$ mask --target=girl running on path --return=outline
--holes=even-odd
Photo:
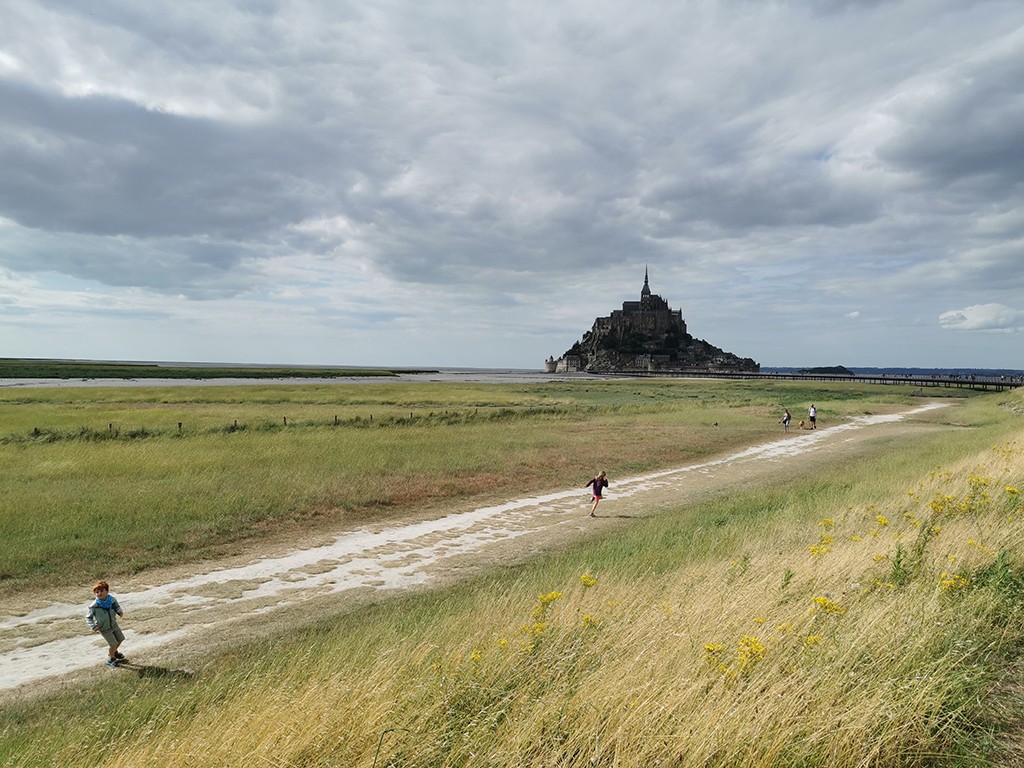
[[[602,497],[602,489],[608,487],[608,483],[605,471],[601,471],[598,475],[593,478],[587,483],[585,487],[593,486],[593,503],[589,517],[596,517],[595,511]]]

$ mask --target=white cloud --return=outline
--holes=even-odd
[[[939,323],[943,328],[955,330],[976,331],[1018,332],[1024,331],[1024,310],[1019,310],[1000,304],[972,305],[962,309],[946,311],[940,314]]]

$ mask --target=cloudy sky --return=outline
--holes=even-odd
[[[770,367],[815,365],[1024,368],[1024,4],[1018,0],[514,0],[236,0],[5,0],[0,36],[0,356],[309,364],[540,368],[545,357],[562,353],[601,316],[638,297],[648,267],[653,291],[681,310],[693,335]]]

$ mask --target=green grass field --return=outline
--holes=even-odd
[[[0,582],[0,595],[25,587],[114,576],[226,553],[239,542],[344,520],[386,519],[407,512],[418,498],[437,503],[460,503],[574,485],[602,466],[621,474],[680,464],[762,440],[778,431],[778,415],[786,404],[797,414],[810,401],[818,402],[823,424],[915,401],[907,388],[778,383],[766,386],[742,382],[646,381],[523,385],[387,384],[158,388],[72,388],[0,390]]]
[[[123,677],[0,708],[0,762],[14,766],[103,764],[107,766],[756,766],[1013,766],[1022,756],[1012,739],[1020,724],[1020,661],[1024,630],[1024,392],[977,396],[927,416],[950,429],[932,430],[813,476],[797,474],[726,497],[644,518],[612,536],[566,547],[442,590],[396,599],[216,654],[195,676]],[[181,436],[155,427],[144,437],[24,439],[27,424],[51,416],[130,413],[134,404],[175,397],[167,392],[46,393],[39,403],[0,402],[9,438],[0,448],[14,470],[1,481],[22,507],[4,501],[2,563],[12,556],[8,585],[77,578],[97,563],[84,556],[64,575],[37,562],[76,535],[102,557],[103,537],[89,538],[89,528],[132,521],[130,541],[148,562],[186,561],[237,541],[354,514],[385,516],[403,510],[402,486],[411,478],[430,478],[438,498],[459,502],[581,481],[597,467],[643,469],[684,463],[776,435],[783,405],[797,415],[813,400],[825,425],[858,415],[904,409],[919,402],[896,388],[651,381],[546,386],[268,389],[240,402],[221,392],[184,393],[200,411],[175,401],[170,412],[203,414],[203,427]],[[168,546],[164,539],[187,541],[199,530],[213,542],[206,550]],[[275,406],[305,414],[287,427],[268,424]],[[172,488],[187,478],[196,501],[189,509]],[[5,418],[23,405],[35,410],[28,421]],[[221,426],[236,417],[247,429],[227,432]],[[58,507],[82,499],[73,514]],[[136,501],[108,510],[121,497]],[[230,521],[251,512],[245,526]],[[334,428],[333,413],[349,417]],[[18,561],[19,548],[36,554]]]

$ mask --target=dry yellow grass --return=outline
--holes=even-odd
[[[139,678],[114,672],[99,685],[0,710],[0,764],[15,766],[342,766],[349,768],[380,766],[759,766],[788,767],[1021,765],[1007,728],[1021,708],[1019,648],[1024,647],[1024,440],[1018,395],[1007,404],[991,399],[956,410],[957,427],[908,445],[882,444],[883,459],[836,467],[833,476],[793,477],[784,485],[655,516],[601,540],[446,590],[397,600],[217,655],[198,675]],[[509,450],[510,460],[541,463],[546,443],[523,454]],[[992,434],[1015,436],[979,453],[977,442]],[[935,456],[962,457],[928,471]],[[449,458],[429,456],[442,470]]]
[[[526,593],[523,580],[499,581],[416,622],[379,611],[368,632],[329,633],[250,667],[242,679],[233,668],[220,683],[197,691],[102,753],[104,766],[622,766],[908,766],[972,764],[972,739],[986,728],[986,697],[993,695],[994,669],[1024,635],[1018,598],[1024,553],[1024,433],[1015,444],[1005,444],[930,473],[883,504],[823,509],[819,519],[748,525],[742,547],[731,558],[686,564],[662,574],[586,569],[538,594]],[[61,764],[75,764],[85,753],[71,746]]]

